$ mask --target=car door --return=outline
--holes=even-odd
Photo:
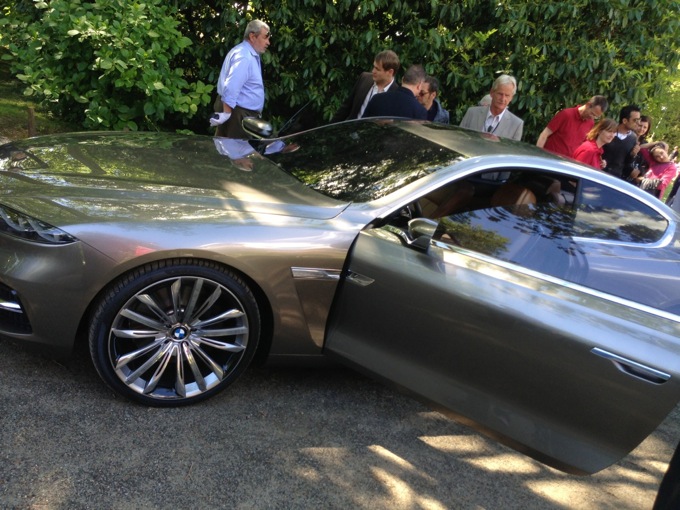
[[[464,210],[437,219],[436,235],[426,243],[405,241],[407,234],[391,223],[362,231],[352,248],[327,328],[326,352],[414,392],[516,448],[565,471],[587,473],[599,471],[622,457],[653,431],[680,399],[680,325],[678,318],[587,287],[588,260],[569,235],[575,200],[568,204],[492,205],[492,192]]]
[[[589,287],[680,316],[680,266],[678,262],[677,235],[669,219],[659,211],[642,201],[636,199],[619,190],[609,188],[588,180],[583,180],[578,208],[575,213],[573,239],[575,245],[588,261],[589,270],[582,282]]]

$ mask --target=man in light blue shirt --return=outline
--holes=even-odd
[[[267,24],[259,20],[250,21],[246,28],[243,41],[231,49],[225,58],[219,77],[217,85],[218,98],[215,104],[215,114],[210,120],[210,125],[217,127],[216,136],[245,139],[250,137],[242,128],[242,120],[246,117],[260,117],[263,108],[265,96],[262,76],[260,55],[266,51],[270,43],[270,30]]]

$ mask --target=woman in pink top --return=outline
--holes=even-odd
[[[614,119],[606,118],[596,124],[586,135],[586,139],[574,152],[572,156],[575,159],[601,171],[606,166],[606,162],[602,158],[603,150],[603,146],[612,141],[617,132],[618,124]]]
[[[668,153],[668,146],[663,142],[642,145],[640,151],[643,157],[649,163],[649,168],[645,174],[635,180],[640,187],[659,198],[663,198],[665,189],[673,180],[676,176],[677,172],[677,167],[671,160]]]

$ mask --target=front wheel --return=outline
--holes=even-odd
[[[252,359],[259,339],[260,315],[256,300],[245,282],[236,275],[214,263],[181,259],[143,266],[125,275],[109,287],[96,307],[90,326],[90,351],[95,367],[102,378],[113,390],[130,399],[152,406],[175,406],[194,403],[214,395],[236,380]]]

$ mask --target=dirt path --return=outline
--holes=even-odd
[[[66,365],[36,357],[0,340],[0,507],[16,509],[305,509],[354,508],[375,510],[414,509],[650,509],[659,483],[680,434],[680,410],[676,409],[660,428],[623,461],[591,477],[579,477],[563,474],[496,444],[415,401],[351,371],[339,368],[310,370],[288,369],[251,370],[229,391],[201,405],[179,409],[149,409],[119,399],[104,387],[82,353]]]

